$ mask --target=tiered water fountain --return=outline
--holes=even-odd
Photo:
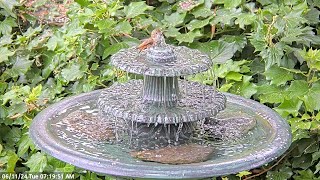
[[[141,49],[134,47],[122,50],[111,57],[112,64],[120,69],[131,73],[143,75],[143,80],[132,80],[122,84],[116,83],[108,88],[68,98],[47,108],[36,116],[30,128],[30,135],[38,147],[52,156],[79,167],[100,173],[129,177],[174,179],[208,177],[229,174],[257,167],[273,160],[282,154],[289,146],[291,142],[290,128],[286,122],[271,109],[254,101],[230,94],[217,92],[214,87],[188,81],[183,77],[208,70],[213,65],[208,56],[198,51],[184,47],[178,47],[166,44],[162,35],[159,31],[147,48]]]

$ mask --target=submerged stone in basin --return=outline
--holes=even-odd
[[[251,117],[240,111],[239,112],[231,113],[223,112],[223,111],[216,116],[217,117],[211,118],[206,118],[206,120],[204,124],[204,129],[207,135],[216,139],[225,140],[232,140],[238,138],[239,138],[245,135],[252,129],[256,126],[256,119],[253,118],[255,117]]]
[[[66,125],[66,129],[70,131],[81,135],[94,140],[98,141],[102,141],[111,140],[115,138],[114,132],[113,131],[104,120],[100,120],[97,116],[97,115],[87,113],[87,112],[79,110],[75,110],[77,111],[72,112],[65,117],[60,125]]]
[[[131,152],[131,156],[140,159],[144,161],[149,161],[167,164],[186,164],[197,163],[205,161],[209,159],[215,150],[211,147],[204,146],[196,144],[183,144],[185,145],[174,146],[170,146],[158,149],[152,150],[147,150],[135,152]]]

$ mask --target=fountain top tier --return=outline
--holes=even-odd
[[[111,63],[115,66],[122,70],[132,73],[145,75],[149,76],[168,77],[172,77],[190,75],[202,72],[208,70],[212,66],[212,62],[209,57],[205,54],[197,50],[188,48],[183,46],[178,47],[166,44],[163,36],[161,32],[156,34],[156,37],[151,37],[145,41],[138,47],[133,47],[128,49],[124,49],[120,51],[116,54],[111,57]]]
[[[115,84],[102,92],[98,102],[100,109],[105,115],[109,115],[129,121],[144,123],[165,124],[174,124],[199,121],[205,118],[214,116],[220,111],[224,109],[226,100],[224,95],[216,91],[213,87],[179,80],[178,76],[188,75],[198,73],[206,70],[210,68],[212,63],[208,56],[196,50],[190,49],[186,47],[178,47],[167,45],[161,32],[155,29],[151,34],[151,37],[137,47],[122,50],[111,57],[112,63],[121,69],[130,72],[144,75],[144,80],[132,80],[126,83],[120,84]],[[181,88],[185,91],[180,92]]]

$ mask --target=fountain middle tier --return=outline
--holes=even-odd
[[[180,98],[175,98],[176,102],[175,106],[166,106],[160,103],[144,103],[148,96],[143,90],[143,80],[133,80],[122,84],[115,84],[103,91],[99,97],[98,104],[102,115],[109,116],[113,116],[117,118],[121,118],[125,120],[144,123],[165,124],[177,124],[185,122],[193,122],[202,120],[208,117],[212,117],[225,108],[226,99],[224,95],[216,90],[211,86],[207,86],[197,82],[192,82],[181,80],[177,81],[177,89],[176,94],[180,88],[182,91],[178,93]],[[171,85],[176,81],[172,79]],[[172,98],[173,96],[169,94],[168,96]]]

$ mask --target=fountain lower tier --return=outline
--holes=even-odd
[[[168,78],[166,85],[156,82],[160,80],[150,81],[148,83],[160,84],[161,88],[157,87],[148,90],[149,86],[143,86],[143,80],[132,80],[127,83],[121,84],[116,84],[104,90],[101,94],[98,102],[101,113],[107,116],[111,115],[115,117],[130,121],[145,123],[164,124],[176,124],[184,122],[193,122],[202,120],[208,117],[212,117],[218,114],[218,112],[224,109],[226,100],[225,96],[221,93],[215,90],[213,87],[204,85],[200,83],[184,81],[177,81],[173,78]],[[168,100],[166,102],[160,99],[164,97]],[[169,85],[173,87],[172,88],[164,87]],[[144,103],[146,100],[152,103]],[[180,94],[178,91],[180,89]]]

